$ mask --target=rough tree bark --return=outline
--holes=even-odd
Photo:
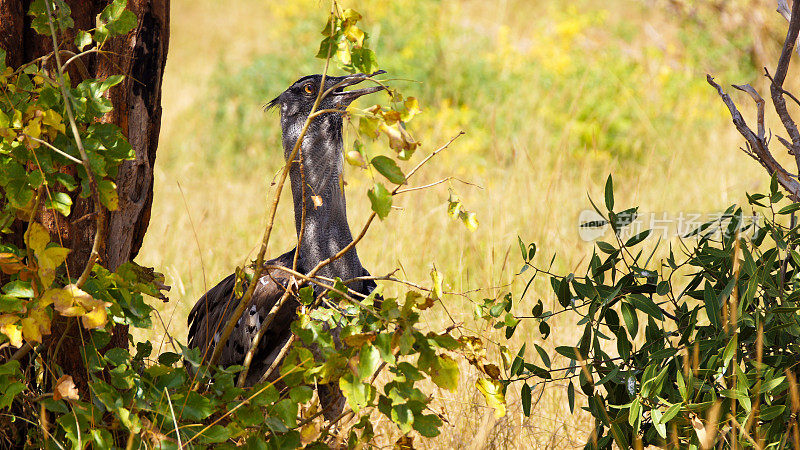
[[[104,55],[92,54],[82,58],[90,77],[102,79],[113,74],[125,74],[124,82],[110,90],[109,95],[115,109],[103,117],[103,121],[119,125],[135,150],[135,159],[122,163],[116,180],[120,208],[109,215],[105,231],[105,244],[100,254],[100,264],[112,271],[137,255],[149,222],[153,193],[153,172],[161,120],[161,84],[166,60],[169,34],[169,0],[128,0],[128,7],[138,18],[138,26],[127,35],[111,38],[103,47]],[[31,0],[0,0],[0,47],[7,52],[7,65],[15,67],[53,51],[51,37],[37,35],[29,26],[31,19],[26,15]],[[71,274],[81,272],[89,257],[95,232],[95,220],[85,220],[94,209],[91,198],[81,199],[73,192],[73,209],[66,221],[45,210],[38,211],[37,216],[49,230],[54,239],[59,235],[64,245],[72,250],[66,263]],[[67,336],[54,360],[67,374],[71,374],[79,387],[86,385],[87,375],[79,351],[81,347],[81,326],[68,327],[66,321],[62,319],[53,321],[51,334],[43,344],[48,347],[66,332]],[[64,49],[78,53],[73,44],[75,29],[93,29],[96,17],[110,0],[65,0],[71,9],[75,27],[67,32]],[[110,346],[127,347],[127,327],[116,326]],[[10,238],[12,242],[23,243],[24,224],[18,224]],[[71,67],[70,77],[76,85],[81,79],[80,72]]]

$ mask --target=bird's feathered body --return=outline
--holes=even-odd
[[[290,280],[290,276],[286,273],[272,268],[259,279],[252,295],[251,305],[243,314],[225,345],[219,361],[220,366],[228,366],[242,363],[251,343],[262,323],[273,307],[281,297]],[[189,314],[189,346],[211,352],[218,341],[222,330],[241,299],[235,295],[236,274],[231,274],[201,297]],[[289,327],[299,303],[293,298],[289,298],[282,308],[278,311],[269,330],[265,332],[254,356],[247,380],[247,385],[253,385],[275,360],[280,350],[291,335]],[[292,267],[295,248],[279,257],[264,263],[268,266],[281,266]],[[245,280],[239,292],[244,292],[248,286]]]
[[[264,265],[292,268],[297,255],[296,272],[308,273],[322,261],[334,256],[353,241],[347,220],[345,199],[343,191],[342,112],[327,112],[313,119],[303,139],[296,158],[291,162],[290,175],[297,235],[302,235],[299,246],[268,262]],[[274,305],[279,301],[292,278],[287,272],[275,268],[267,270],[258,280],[250,304],[237,323],[234,331],[226,342],[218,364],[225,366],[242,364],[256,334]],[[231,274],[202,296],[189,314],[189,346],[210,354],[241,298],[235,294],[236,275]],[[290,157],[320,86],[320,75],[301,78],[269,105],[280,108],[284,152],[286,159]],[[299,302],[291,296],[278,311],[254,353],[246,384],[255,384],[275,361],[291,335],[290,325],[296,316]],[[354,98],[381,89],[371,88],[345,92],[342,87],[364,81],[366,74],[344,77],[327,77],[325,90],[339,82],[341,87],[336,88],[319,103],[318,110],[343,110]],[[348,280],[369,275],[360,262],[356,250],[352,249],[317,272],[318,276]],[[356,280],[348,284],[349,289],[367,295],[376,287],[373,281]],[[244,284],[239,292],[248,289]]]

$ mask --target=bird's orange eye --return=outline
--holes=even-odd
[[[304,87],[304,91],[308,94],[313,94],[314,92],[314,90],[311,84],[306,84]]]

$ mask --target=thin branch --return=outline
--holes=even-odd
[[[177,439],[178,447],[179,449],[183,447],[180,434],[178,427],[177,421],[174,410],[169,393],[166,386],[164,389],[169,406],[172,417]]]
[[[293,334],[292,334],[288,341],[284,345],[276,357],[273,361],[270,366],[259,379],[259,383],[262,383],[268,380],[268,379],[274,372],[280,364],[293,343],[296,341],[297,337]]]
[[[340,258],[349,251],[364,237],[376,215],[374,210],[370,215],[358,236],[346,246],[334,255],[320,262],[309,272],[308,276],[313,277],[321,269],[335,260]],[[446,149],[459,137],[464,134],[463,130],[458,133],[445,144],[427,156],[410,171],[406,176],[406,180],[410,179],[420,168],[432,158],[442,151]],[[391,193],[392,196],[396,195],[401,186],[399,184]]]
[[[88,157],[83,144],[72,109],[70,101],[71,97],[66,88],[63,66],[61,61],[56,34],[51,11],[52,5],[50,0],[46,0],[45,5],[56,62],[59,79],[58,83],[64,98],[65,109],[69,120],[71,130],[81,157],[83,166],[87,173],[94,205],[97,213],[96,220],[96,229],[90,256],[83,271],[76,283],[76,287],[82,287],[89,277],[94,264],[99,257],[99,253],[103,243],[106,215],[100,199],[95,178],[88,161]]]
[[[757,105],[757,115],[758,137],[762,142],[765,138],[764,111],[765,107],[765,101],[749,83],[744,85],[731,85],[735,88],[744,92],[748,93]]]
[[[292,295],[290,289],[286,289],[279,301],[275,303],[261,325],[253,339],[245,356],[243,364],[243,370],[240,372],[237,384],[238,387],[243,387],[247,377],[252,360],[263,336],[272,324],[273,321],[277,313],[284,305]]]
[[[789,28],[771,85],[771,90],[772,98],[775,109],[792,141],[793,145],[795,161],[799,171],[800,169],[800,133],[797,128],[796,124],[789,114],[786,105],[783,95],[783,84],[787,74],[792,52],[800,32],[800,7],[795,3],[793,6],[791,16],[789,22]]]
[[[711,75],[707,75],[707,82],[716,89],[719,95],[729,110],[731,114],[733,122],[740,134],[744,137],[751,149],[757,161],[767,170],[770,175],[775,175],[777,180],[788,192],[791,199],[796,202],[800,200],[800,184],[797,180],[792,178],[791,174],[782,167],[770,152],[764,139],[758,137],[747,125],[744,119],[729,95],[724,92],[718,83],[716,83]],[[796,158],[800,157],[800,152],[796,152]]]
[[[22,133],[25,137],[38,143],[44,145],[60,155],[78,164],[82,164],[82,161],[70,155],[54,146],[48,142],[24,133]]]

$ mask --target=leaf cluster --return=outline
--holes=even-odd
[[[519,383],[525,415],[531,414],[531,392],[537,385],[558,381],[566,382],[570,408],[576,408],[576,391],[586,396],[586,409],[596,421],[586,448],[628,448],[637,445],[677,445],[683,448],[708,448],[718,441],[746,449],[785,444],[794,413],[800,408],[796,394],[796,358],[800,333],[800,254],[797,250],[800,232],[789,218],[800,206],[795,203],[787,204],[774,178],[769,194],[748,195],[750,207],[763,216],[763,224],[743,214],[742,207],[730,206],[720,218],[702,224],[682,238],[678,247],[669,246],[668,256],[661,260],[653,258],[658,244],[648,250],[644,245],[649,229],[623,241],[619,234],[635,219],[637,208],[616,212],[611,177],[607,178],[604,209],[595,208],[605,219],[587,226],[609,226],[613,231],[613,242],[598,241],[584,275],[556,275],[534,265],[536,246],[519,243],[525,267],[535,270],[530,280],[547,275],[559,307],[547,312],[540,300],[528,315],[514,313],[508,304],[486,304],[485,316],[512,333],[520,320],[538,322],[543,341],[551,337],[547,320],[558,314],[572,313],[583,331],[575,343],[554,346],[556,353],[568,361],[567,367],[556,367],[554,358],[537,345],[534,356],[526,356],[525,345],[519,350],[506,383]]]

